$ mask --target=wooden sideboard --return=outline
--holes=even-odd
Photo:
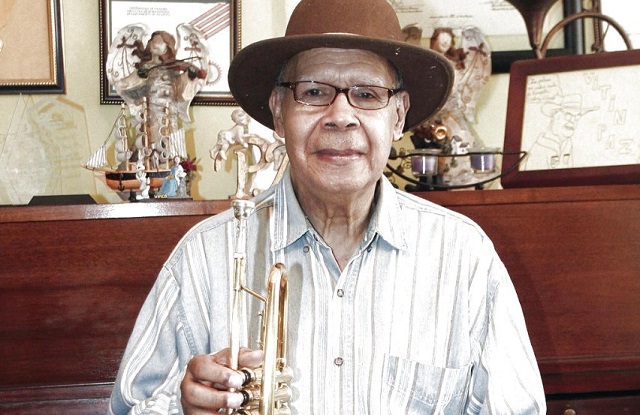
[[[104,414],[121,355],[139,309],[160,268],[178,240],[195,223],[230,206],[228,201],[166,201],[162,202],[104,205],[0,207],[0,414]],[[549,414],[640,414],[640,185],[603,186],[420,193],[420,196],[456,210],[475,220],[485,229],[509,270],[520,297],[548,397]]]

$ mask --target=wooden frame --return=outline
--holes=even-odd
[[[460,28],[476,25],[487,38],[492,50],[492,73],[508,73],[510,66],[514,61],[534,58],[534,53],[529,42],[524,20],[518,11],[507,4],[505,0],[470,4],[465,0],[450,0],[446,2],[430,2],[426,0],[391,1],[398,16],[402,27],[414,25],[423,30],[422,36],[430,37],[435,27],[445,27]],[[563,29],[564,37],[558,36],[559,40],[555,39],[558,43],[549,49],[548,56],[553,56],[582,53],[584,49],[583,32],[583,23],[576,20]],[[582,11],[581,0],[561,0],[561,10],[553,9],[547,16],[550,27],[558,23],[563,17]],[[516,50],[508,50],[500,46],[502,44],[513,44]],[[428,47],[428,38],[423,38],[422,43]],[[492,35],[493,30],[504,33],[500,35]]]
[[[27,1],[16,0],[3,3],[7,10],[0,10],[0,94],[37,94],[54,93],[61,94],[65,93],[61,12],[60,0],[47,0]]]
[[[526,151],[528,155],[515,171],[502,177],[502,187],[548,186],[640,183],[640,119],[636,116],[640,111],[640,95],[634,87],[640,77],[640,50],[627,51],[514,62],[511,70],[504,146],[505,152]],[[505,154],[502,166],[511,166],[516,156]]]
[[[100,52],[101,104],[115,104],[123,101],[109,84],[105,72],[108,50],[117,31],[128,24],[137,23],[146,23],[151,31],[162,30],[172,33],[180,23],[191,22],[202,30],[212,54],[210,58],[211,70],[217,71],[214,78],[200,91],[192,101],[193,105],[236,105],[227,83],[227,74],[230,63],[240,47],[240,0],[150,0],[142,1],[120,0],[100,0]],[[207,29],[209,21],[205,13],[214,11],[219,18],[217,29]]]

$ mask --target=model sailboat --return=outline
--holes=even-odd
[[[183,160],[187,159],[185,133],[183,127],[172,131],[169,124],[161,130],[165,133],[159,137],[157,144],[153,145],[149,139],[148,126],[144,123],[138,128],[132,128],[128,121],[128,115],[126,111],[126,105],[122,104],[121,111],[116,120],[110,135],[85,164],[85,168],[104,174],[106,184],[112,189],[119,191],[144,191],[146,186],[151,190],[156,190],[160,188],[163,182],[171,173],[171,166],[176,158]],[[111,145],[113,145],[113,162],[109,161],[108,155]],[[146,105],[143,105],[143,114],[147,113]]]
[[[148,36],[148,28],[141,24],[127,26],[120,30],[110,48],[106,65],[107,78],[116,91],[123,99],[122,108],[107,139],[87,162],[84,167],[104,174],[106,184],[113,190],[139,192],[138,198],[147,198],[150,191],[160,190],[161,194],[166,180],[180,180],[179,162],[187,159],[185,133],[181,123],[189,121],[188,108],[194,96],[205,84],[208,74],[208,52],[204,38],[200,32],[190,25],[182,24],[177,27],[178,40],[168,32],[157,31]],[[174,184],[165,187],[173,192],[163,196],[175,196]],[[113,160],[109,160],[110,146],[113,145]]]

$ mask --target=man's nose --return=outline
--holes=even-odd
[[[350,104],[346,91],[339,91],[337,94],[332,104],[327,107],[324,124],[328,127],[341,129],[353,128],[359,125],[359,121],[356,115],[357,109]]]

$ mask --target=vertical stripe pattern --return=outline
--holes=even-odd
[[[289,362],[294,370],[292,412],[298,414],[544,414],[546,409],[540,376],[518,299],[507,272],[486,235],[475,223],[460,215],[395,189],[384,178],[366,237],[346,268],[340,272],[328,246],[308,223],[295,198],[288,174],[278,185],[258,196],[256,211],[248,223],[248,282],[257,292],[265,291],[265,278],[274,260],[283,260],[289,272]],[[144,306],[125,354],[112,397],[110,414],[127,414],[130,408],[166,407],[167,414],[178,409],[179,399],[166,399],[178,395],[181,374],[191,355],[214,352],[228,346],[229,289],[233,266],[233,220],[231,212],[224,212],[197,225],[183,238],[166,263]],[[258,318],[247,321],[249,343],[258,336]],[[249,298],[246,307],[250,315],[258,314],[261,306]]]

